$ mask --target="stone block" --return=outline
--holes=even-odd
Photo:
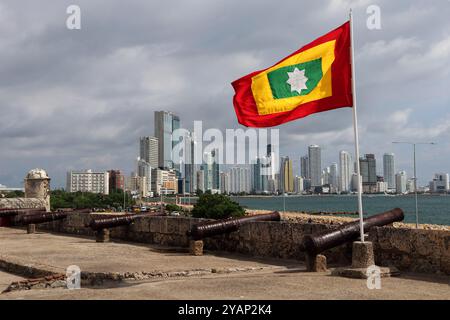
[[[148,232],[150,231],[149,222],[147,218],[146,217],[142,217],[140,218],[136,218],[132,224],[130,226],[130,231],[137,232]]]
[[[27,227],[27,234],[32,234],[36,232],[36,225],[34,224],[28,224]]]
[[[305,254],[305,260],[307,271],[314,272],[327,272],[327,260],[326,256],[322,255],[313,255]]]
[[[191,255],[198,256],[202,256],[203,254],[203,241],[201,240],[190,240],[189,245],[189,251]]]
[[[183,218],[179,218],[178,233],[183,236],[185,236],[188,230],[189,231],[190,229],[190,220],[189,218],[185,218],[181,217]]]
[[[101,242],[99,243],[108,242],[110,241],[110,230],[108,229],[103,229],[96,231],[95,235],[96,237],[96,242]]]
[[[374,255],[372,242],[367,242],[355,241],[354,243],[353,241],[352,262],[352,267],[355,268],[366,268],[370,266],[375,265]]]
[[[150,232],[155,233],[160,233],[161,229],[161,218],[159,217],[152,217],[150,220]]]
[[[179,225],[180,223],[178,218],[177,217],[173,217],[171,218],[166,218],[167,224],[167,233],[170,234],[178,234],[179,232]]]

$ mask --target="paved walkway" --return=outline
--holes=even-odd
[[[23,290],[0,294],[0,299],[443,299],[450,300],[449,277],[404,274],[400,277],[382,279],[382,288],[378,290],[368,290],[365,280],[344,278],[332,276],[328,273],[307,273],[301,264],[294,261],[271,259],[253,259],[245,256],[225,254],[220,256],[209,254],[199,257],[190,256],[184,253],[160,253],[155,246],[124,243],[97,243],[92,239],[51,234],[39,234],[27,235],[23,230],[0,228],[0,258],[26,261],[30,265],[36,265],[48,269],[65,270],[66,266],[74,264],[80,266],[82,270],[93,272],[167,272],[187,270],[219,270],[228,269],[229,273],[208,273],[192,276],[156,277],[140,281],[126,280],[120,283],[108,283],[108,286],[85,288],[78,290],[69,290],[64,288]],[[13,276],[0,272],[0,283],[17,280]]]

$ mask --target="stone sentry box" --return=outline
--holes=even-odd
[[[417,272],[450,274],[450,232],[440,230],[421,230],[404,228],[384,227],[375,227],[370,230],[368,240],[373,242],[376,264],[382,266],[395,266],[399,269]],[[318,232],[335,227],[334,225],[281,221],[283,222],[251,222],[241,226],[239,231],[204,239],[204,250],[209,251],[221,251],[236,252],[258,257],[268,257],[288,259],[305,260],[304,252],[300,251],[300,244],[304,235]],[[193,225],[207,220],[184,217],[138,217],[132,225],[114,228],[110,230],[111,241],[120,240],[163,245],[168,246],[189,247],[189,239],[186,233]],[[83,227],[92,219],[92,215],[87,213],[69,214],[66,220],[37,225],[38,229],[79,235],[94,236],[93,230]],[[347,265],[351,264],[352,246],[351,242],[323,252],[330,267]]]

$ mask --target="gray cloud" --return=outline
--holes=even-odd
[[[399,166],[411,172],[410,154],[407,148],[391,145],[391,141],[405,138],[436,140],[440,145],[420,154],[421,183],[425,182],[436,171],[448,171],[450,120],[449,104],[450,40],[450,3],[445,1],[376,1],[381,8],[382,29],[371,31],[366,28],[366,8],[372,2],[343,0],[327,1],[146,1],[76,1],[82,12],[82,30],[70,31],[65,28],[66,8],[74,1],[1,1],[0,11],[0,183],[12,186],[20,185],[24,175],[31,167],[42,166],[53,176],[53,186],[64,186],[65,172],[70,168],[121,169],[133,171],[139,135],[153,134],[153,111],[165,109],[178,113],[186,127],[192,127],[193,120],[204,120],[204,128],[215,127],[222,129],[238,127],[231,101],[233,93],[230,82],[252,71],[268,67],[297,48],[345,22],[350,5],[355,11],[355,26],[359,111],[362,152],[376,153],[379,160],[383,152],[397,152]],[[315,115],[280,127],[281,151],[296,159],[305,153],[308,144],[317,143],[324,147],[324,165],[338,160],[337,153],[342,149],[353,151],[350,109],[345,108]]]

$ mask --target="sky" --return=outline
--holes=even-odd
[[[67,170],[91,169],[96,170],[121,169],[128,173],[135,170],[139,136],[153,135],[153,112],[159,110],[168,110],[180,115],[183,127],[191,129],[195,120],[202,120],[204,128],[244,128],[237,123],[232,103],[233,91],[230,82],[253,71],[267,68],[307,43],[337,27],[347,20],[350,6],[354,12],[356,79],[361,154],[374,153],[377,158],[377,172],[382,174],[382,153],[393,152],[396,156],[396,170],[405,170],[412,176],[412,146],[392,144],[392,141],[434,141],[437,145],[420,145],[417,150],[417,165],[419,184],[426,184],[436,172],[450,172],[450,0],[351,1],[347,0],[290,1],[238,0],[123,1],[113,0],[30,1],[0,0],[0,183],[12,187],[20,187],[27,172],[34,167],[44,168],[52,179],[52,188],[64,187]],[[308,144],[319,144],[322,148],[323,167],[338,161],[338,151],[343,150],[354,151],[351,108],[344,108],[314,115],[280,126],[280,153],[294,159],[294,169],[298,172],[299,157],[306,154]],[[66,26],[67,6],[77,4],[81,10],[81,30],[69,30]],[[381,29],[370,30],[367,26],[367,6],[376,4],[380,9]]]

